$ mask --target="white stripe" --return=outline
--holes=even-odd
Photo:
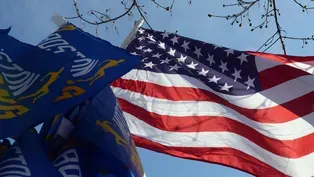
[[[292,140],[303,137],[312,133],[314,133],[314,126],[313,128],[314,120],[314,112],[311,113],[303,117],[287,122],[278,124],[266,123],[262,123],[252,120],[245,116],[230,108],[223,105],[212,102],[202,101],[173,101],[146,96],[139,93],[133,92],[119,88],[111,87],[117,97],[125,100],[146,110],[146,111],[155,113],[161,115],[166,115],[179,117],[194,116],[221,116],[237,121],[246,125],[254,129],[260,133],[268,137],[281,140]]]
[[[259,160],[288,175],[295,177],[308,177],[314,175],[314,153],[299,158],[293,159],[282,157],[265,150],[254,143],[243,137],[233,133],[227,132],[203,132],[199,133],[191,132],[170,132],[161,130],[151,126],[127,113],[124,113],[126,117],[128,124],[132,134],[166,146],[183,147],[211,147],[222,148],[226,147],[235,149],[243,152]]]
[[[270,108],[287,102],[297,98],[313,91],[314,89],[314,76],[310,75],[300,77],[281,84],[261,92],[249,95],[239,96],[229,95],[220,93],[213,90],[202,82],[194,78],[188,76],[171,74],[157,73],[148,71],[140,70],[131,70],[130,72],[122,77],[124,79],[147,82],[157,84],[162,86],[171,87],[176,87],[197,88],[209,91],[225,99],[231,103],[235,105],[243,108],[254,109],[261,109]]]
[[[255,59],[257,69],[259,72],[264,70],[272,68],[279,65],[287,65],[301,70],[306,72],[310,74],[314,74],[314,61],[301,62],[285,63],[285,64],[277,62],[273,60],[267,59],[259,56],[255,56],[256,61]]]
[[[313,75],[314,73],[314,61],[309,61],[307,62],[300,62],[288,63],[287,65],[297,68],[306,72],[308,72],[308,73]]]
[[[273,60],[267,59],[259,56],[255,56],[255,61],[257,69],[259,72],[264,70],[277,66],[282,64]]]

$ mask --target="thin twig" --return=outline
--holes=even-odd
[[[276,7],[276,0],[271,1],[273,2],[274,17],[277,30],[281,44],[284,54],[284,55],[288,54],[286,52],[286,50],[282,34],[282,32],[278,19],[278,9]]]
[[[128,10],[123,13],[120,15],[114,18],[113,18],[106,20],[101,20],[97,22],[93,22],[88,20],[84,18],[82,14],[81,14],[77,4],[76,0],[73,0],[75,9],[78,16],[78,18],[82,19],[85,22],[92,25],[98,25],[114,21],[123,17],[129,13],[136,4],[136,1],[134,0],[132,4],[128,9]]]

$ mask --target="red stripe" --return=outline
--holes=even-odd
[[[134,116],[152,126],[162,130],[174,132],[230,132],[235,133],[241,136],[246,138],[264,149],[280,156],[288,158],[298,158],[309,154],[314,152],[314,148],[313,144],[309,144],[314,138],[314,133],[294,140],[279,140],[265,136],[254,129],[246,125],[234,120],[225,117],[207,116],[193,116],[179,117],[164,115],[160,115],[155,113],[149,112],[142,108],[138,106],[132,104],[122,99],[118,99],[121,107],[123,111],[128,113]]]
[[[146,95],[152,97],[171,100],[176,101],[184,100],[185,101],[204,101],[215,102],[222,105],[226,106],[255,121],[266,123],[282,123],[293,120],[306,115],[312,112],[313,110],[312,106],[314,98],[314,92],[311,92],[305,95],[280,105],[269,108],[263,109],[249,109],[240,107],[232,104],[220,97],[210,92],[205,90],[192,88],[174,87],[169,87],[161,86],[156,84],[139,81],[127,80],[119,78],[114,83],[113,81],[112,86],[117,87]]]
[[[286,65],[279,65],[259,72],[259,77],[262,88],[262,90],[265,90],[275,86],[283,83],[290,80],[306,75],[310,75],[310,74],[306,72],[296,68]]]
[[[272,60],[282,63],[288,63],[301,62],[305,62],[314,61],[314,56],[292,56],[276,54],[263,53],[257,52],[253,52],[249,51],[248,53],[252,55],[258,56],[261,57]]]
[[[181,147],[171,147],[162,145],[148,140],[137,136],[133,135],[133,138],[137,146],[158,152],[163,153],[177,157],[196,160],[205,162],[209,162],[235,168],[259,177],[288,177],[288,176],[277,170],[265,163],[249,155],[235,149],[229,148],[217,148]]]

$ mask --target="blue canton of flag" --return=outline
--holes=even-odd
[[[255,59],[253,55],[249,55],[242,52],[192,39],[180,36],[176,34],[165,32],[164,33],[143,28],[138,30],[136,38],[138,40],[133,40],[126,49],[134,54],[142,56],[142,63],[136,69],[150,71],[158,73],[173,74],[179,74],[183,77],[188,76],[196,78],[211,88],[219,93],[234,95],[246,95],[255,93],[260,91],[261,89],[260,83],[258,77],[258,72],[255,63]]]
[[[131,177],[133,172],[135,177],[143,177],[144,173],[142,165],[135,146],[132,139],[129,129],[118,102],[109,85],[107,86],[92,99],[90,103],[82,111],[80,115],[80,120],[77,125],[78,136],[82,139],[92,144],[96,147],[94,151],[95,152],[95,165],[100,169],[105,169],[115,175],[120,176]]]
[[[5,155],[0,161],[0,176],[6,176],[33,177],[64,177],[57,170],[53,165],[52,160],[51,162],[41,145],[39,136],[35,129],[30,129],[21,133],[21,136],[17,137],[16,141],[14,143],[9,149]]]

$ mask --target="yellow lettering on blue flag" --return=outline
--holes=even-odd
[[[0,119],[10,119],[21,115],[29,111],[29,109],[24,106],[16,104],[16,102],[14,99],[10,98],[9,99],[10,95],[9,92],[5,89],[0,89],[0,90],[0,111],[4,113],[0,113]],[[0,84],[3,85],[4,83],[4,81],[2,75],[0,75]],[[10,105],[2,105],[1,103],[5,103]]]
[[[127,147],[128,145],[127,141],[122,138],[110,125],[115,126],[114,124],[108,121],[104,121],[102,122],[98,120],[96,120],[96,125],[100,126],[104,131],[109,133],[113,135],[115,139],[116,144],[123,146],[127,152],[129,152]],[[133,141],[132,140],[131,149],[131,153],[130,151],[131,156],[131,160],[133,164],[142,175],[144,174],[144,170],[142,167],[141,161],[136,150],[135,146]]]
[[[74,97],[76,97],[86,92],[85,91],[85,90],[77,86],[67,86],[63,88],[62,91],[62,95],[56,98],[54,102],[57,102],[61,100],[68,99]],[[71,92],[69,91],[73,91],[73,95]]]
[[[108,121],[99,122],[101,121],[97,120],[96,123],[98,126],[102,127],[103,130],[107,132],[112,134],[114,137],[117,144],[123,146],[126,150],[127,148],[127,144],[128,144],[113,128],[109,125],[115,125]]]
[[[34,93],[27,96],[24,96],[18,99],[19,100],[21,100],[29,98],[33,98],[33,103],[37,102],[36,101],[36,100],[49,93],[49,86],[55,82],[60,76],[60,75],[64,69],[64,67],[62,67],[59,71],[55,72],[50,72],[40,80],[41,82],[47,77],[49,77],[48,81],[37,91]]]

